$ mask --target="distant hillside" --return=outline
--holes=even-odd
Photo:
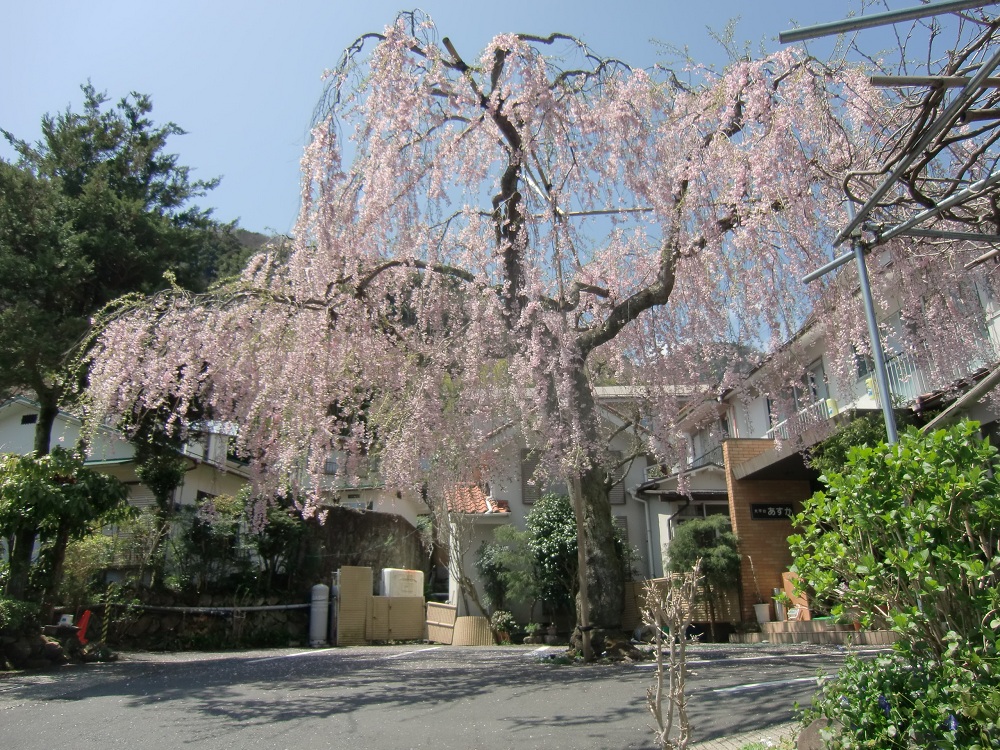
[[[214,281],[239,275],[242,271],[251,257],[263,251],[264,247],[270,243],[280,244],[285,238],[275,235],[268,235],[243,229],[238,227],[228,231],[224,243],[224,249],[220,252],[216,264]]]

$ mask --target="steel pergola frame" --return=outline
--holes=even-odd
[[[889,192],[900,183],[900,179],[911,165],[924,155],[925,149],[938,137],[969,121],[996,120],[1000,125],[1000,113],[993,110],[970,110],[971,106],[986,88],[1000,86],[1000,78],[991,77],[1000,64],[999,48],[970,76],[872,76],[872,84],[879,86],[920,86],[961,89],[947,106],[905,151],[888,175],[858,209],[848,200],[849,222],[833,241],[833,248],[850,239],[851,250],[802,278],[805,284],[813,281],[854,259],[857,265],[876,377],[889,444],[897,442],[898,436],[889,395],[886,362],[876,319],[865,259],[866,251],[895,237],[903,235],[993,243],[1000,241],[1000,236],[919,228],[918,225],[953,207],[994,192],[1000,181],[999,170],[923,210],[906,220],[887,229],[870,221],[871,214]],[[942,0],[915,7],[864,16],[781,32],[778,40],[786,43],[881,26],[943,14],[1000,4],[1000,0]],[[969,264],[967,268],[1000,254],[995,248]],[[861,228],[873,233],[874,239],[862,240]]]

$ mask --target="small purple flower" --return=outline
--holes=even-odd
[[[948,719],[946,724],[948,731],[957,731],[958,727],[958,720],[954,714],[949,714]]]
[[[878,704],[887,718],[890,717],[890,705],[888,700],[884,694],[880,694],[878,700]]]

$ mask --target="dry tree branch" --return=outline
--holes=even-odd
[[[690,724],[687,710],[686,679],[686,659],[687,631],[693,620],[695,603],[703,577],[700,558],[691,571],[668,579],[664,582],[651,581],[646,583],[644,616],[645,622],[654,629],[654,643],[656,658],[656,681],[653,687],[647,689],[647,706],[655,721],[654,733],[660,750],[686,750],[690,741]],[[668,660],[664,662],[664,634],[668,640]],[[668,703],[664,712],[664,697]]]

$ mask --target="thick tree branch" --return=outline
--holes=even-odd
[[[576,309],[580,302],[581,293],[585,292],[604,299],[609,297],[611,293],[607,289],[578,281],[574,281],[568,294],[561,299],[546,298],[542,300],[542,304],[547,311],[561,312],[570,312]]]
[[[401,267],[425,270],[459,279],[466,282],[475,282],[476,278],[473,274],[463,269],[443,264],[431,264],[415,258],[397,259],[384,262],[375,268],[355,286],[355,297],[360,298],[364,297],[369,286],[383,273],[391,269]]]
[[[585,358],[592,351],[601,345],[615,338],[622,329],[645,311],[659,305],[665,305],[669,300],[676,278],[676,264],[679,257],[678,245],[679,239],[679,230],[675,228],[661,246],[661,264],[656,282],[632,295],[614,307],[601,325],[584,332],[578,337],[577,342],[581,355]]]

